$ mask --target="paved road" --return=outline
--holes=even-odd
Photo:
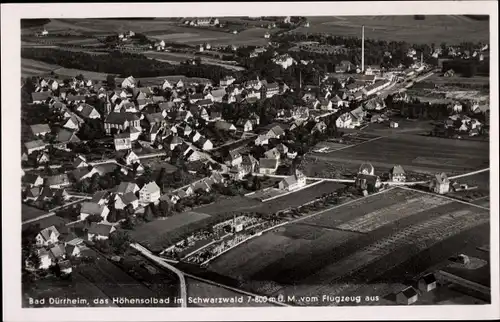
[[[88,197],[76,196],[81,199],[74,201],[68,203],[51,209],[48,213],[39,216],[22,222],[22,225],[31,223],[37,221],[41,219],[47,218],[55,215],[57,210],[59,210],[75,204],[83,202],[92,198],[93,197]]]
[[[130,246],[141,253],[146,257],[152,260],[159,265],[173,272],[178,276],[180,283],[180,290],[182,302],[181,303],[181,307],[187,307],[187,288],[185,278],[183,273],[179,270],[173,266],[169,264],[161,258],[153,254],[148,250],[142,246],[136,243],[132,243]]]

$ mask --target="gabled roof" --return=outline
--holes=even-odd
[[[125,194],[129,192],[133,192],[133,191],[136,186],[136,184],[131,182],[122,182],[116,187],[116,191],[114,191],[118,194]]]
[[[447,173],[441,172],[443,173],[436,174],[435,177],[436,181],[441,184],[441,183],[445,183],[449,182],[449,180],[446,174]]]
[[[139,200],[133,192],[128,192],[124,194],[120,196],[119,196],[124,204],[127,205],[133,202]]]
[[[419,294],[417,292],[414,288],[410,286],[401,291],[401,295],[402,294],[407,298],[411,298]]]
[[[390,171],[391,174],[396,175],[404,175],[405,173],[405,172],[402,166],[400,165],[395,165]]]
[[[276,169],[278,165],[278,160],[276,159],[274,159],[260,158],[259,161],[260,168],[272,169]]]
[[[57,259],[62,257],[66,254],[64,245],[60,244],[58,245],[53,246],[55,247],[50,248],[50,256],[55,259]]]
[[[88,232],[89,234],[93,234],[101,236],[109,236],[114,229],[114,226],[106,224],[97,223],[93,222],[89,228]]]
[[[104,199],[108,198],[110,194],[108,191],[104,190],[99,190],[101,191],[97,191],[93,196],[90,202],[97,203]]]
[[[155,181],[151,181],[142,187],[141,191],[149,191],[151,193],[153,192],[160,191],[160,187],[157,185]]]
[[[32,99],[34,101],[44,101],[51,97],[52,97],[52,93],[48,91],[43,91],[45,92],[35,92],[31,93]]]
[[[47,144],[41,140],[35,140],[33,141],[27,142],[25,143],[25,147],[28,149],[38,148],[47,146]]]
[[[55,234],[55,236],[59,236],[60,234],[58,230],[57,230],[55,226],[50,226],[40,231],[39,233],[44,240],[47,241],[50,239],[50,235],[53,234]]]
[[[436,282],[436,278],[434,274],[430,273],[429,273],[425,275],[420,279],[422,280],[427,284],[431,284],[435,282]]]
[[[56,175],[45,178],[45,183],[50,186],[53,185],[65,184],[70,182],[70,181],[67,174],[58,174],[60,175]]]
[[[60,129],[57,135],[56,140],[58,142],[64,143],[71,142],[80,142],[80,139],[76,136],[75,132],[70,131],[66,129],[62,128],[63,129]]]
[[[137,114],[126,112],[122,113],[112,112],[105,118],[105,123],[116,124],[122,124],[126,121],[137,121],[141,119],[136,115]]]
[[[42,133],[46,133],[51,131],[50,126],[47,124],[36,124],[30,126],[32,131],[34,135],[37,135]]]
[[[101,215],[106,207],[108,206],[104,205],[100,205],[96,203],[92,202],[83,202],[80,211],[80,213],[83,213],[91,215]]]
[[[34,184],[40,177],[41,176],[32,173],[28,173],[22,177],[22,182],[25,183],[30,184]]]

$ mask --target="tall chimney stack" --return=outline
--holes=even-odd
[[[361,65],[362,65],[361,70],[363,73],[365,69],[364,64],[364,57],[365,53],[364,46],[364,24],[362,27],[362,60]]]

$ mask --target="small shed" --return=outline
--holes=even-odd
[[[392,121],[390,123],[390,128],[398,128],[399,126],[398,122]]]
[[[429,292],[436,288],[437,286],[437,281],[435,275],[431,273],[424,275],[418,282],[418,289],[422,292]]]
[[[414,303],[418,300],[418,293],[411,285],[400,292],[396,295],[396,300],[398,304],[405,305],[410,305]]]

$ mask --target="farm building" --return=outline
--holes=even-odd
[[[421,292],[427,292],[431,291],[437,287],[437,281],[435,275],[431,273],[424,275],[418,282],[418,287]]]
[[[446,174],[443,172],[444,173],[437,174],[433,177],[431,181],[429,186],[430,190],[436,193],[440,194],[444,194],[449,192],[450,188],[450,182]]]
[[[292,191],[299,188],[304,187],[306,184],[306,178],[304,174],[300,171],[296,169],[294,174],[283,179],[279,184],[279,189],[283,190]]]
[[[88,240],[95,240],[93,239],[104,240],[109,239],[109,236],[117,229],[112,225],[97,223],[93,222],[88,230]]]
[[[390,170],[389,175],[389,179],[394,182],[405,182],[406,178],[406,175],[404,170],[402,166],[400,165],[396,165]]]
[[[356,187],[360,189],[361,190],[374,191],[379,188],[380,188],[382,184],[379,176],[361,173],[358,173],[355,183]]]
[[[407,305],[409,305],[415,303],[418,299],[418,294],[416,290],[412,287],[411,286],[406,288],[400,292],[396,295],[396,300],[398,304]]]

